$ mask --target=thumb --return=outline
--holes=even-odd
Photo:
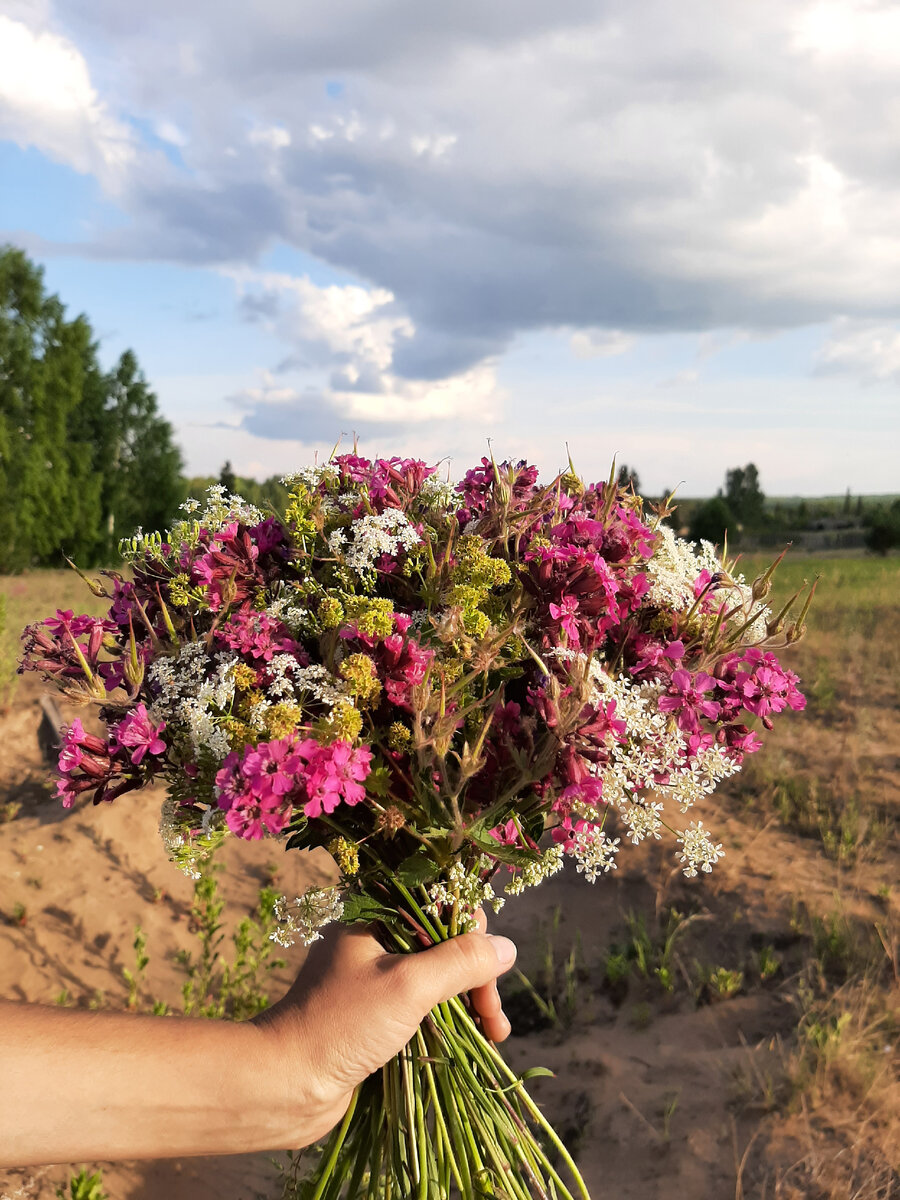
[[[403,986],[424,1015],[438,1004],[458,994],[487,984],[512,967],[516,957],[516,945],[508,938],[473,932],[451,938],[428,949],[411,954],[396,957],[391,965],[404,973]]]

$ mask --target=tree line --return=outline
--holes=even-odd
[[[95,333],[85,315],[70,318],[58,297],[47,293],[41,269],[16,247],[0,247],[0,573],[41,565],[61,565],[63,552],[84,565],[113,562],[118,540],[138,528],[165,528],[185,496],[181,457],[170,424],[159,413],[156,400],[131,349],[124,352],[110,371],[101,367]]]

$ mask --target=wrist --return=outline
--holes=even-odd
[[[324,1059],[321,1038],[314,1038],[299,1006],[283,1002],[244,1024],[256,1037],[249,1047],[261,1094],[258,1102],[264,1105],[269,1118],[272,1141],[266,1148],[299,1149],[320,1139],[340,1121],[350,1101],[352,1090],[344,1091],[336,1085]]]

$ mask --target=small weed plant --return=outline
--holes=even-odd
[[[86,1169],[82,1169],[77,1176],[71,1176],[67,1190],[60,1186],[56,1190],[57,1200],[109,1200],[108,1194],[102,1189],[102,1174],[99,1170],[89,1175]]]

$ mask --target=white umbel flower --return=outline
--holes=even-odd
[[[344,906],[337,887],[321,888],[312,887],[291,902],[284,895],[275,902],[273,913],[280,926],[270,936],[271,940],[284,947],[290,947],[298,939],[307,946],[322,938],[321,928],[340,919],[343,914]]]
[[[690,826],[679,834],[678,841],[682,848],[680,858],[685,876],[690,878],[698,875],[698,868],[706,873],[711,872],[713,865],[725,855],[721,844],[713,844],[701,822],[692,822]]]
[[[570,853],[576,860],[578,872],[584,875],[587,882],[593,883],[602,874],[608,873],[612,869],[616,869],[615,855],[619,852],[620,838],[610,839],[599,827],[590,825],[572,835]]]
[[[342,556],[347,567],[358,575],[363,576],[371,572],[377,559],[383,554],[395,554],[402,549],[408,550],[419,544],[420,537],[404,512],[394,508],[387,508],[380,514],[361,517],[350,526],[348,538],[346,530],[337,530],[329,537],[329,546],[336,555]]]

